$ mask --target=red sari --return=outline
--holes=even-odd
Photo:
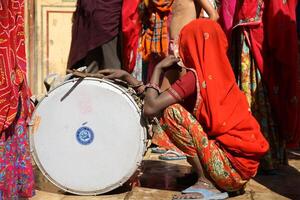
[[[138,45],[138,41],[142,26],[141,25],[138,9],[138,6],[140,2],[140,0],[123,0],[122,15],[122,24],[123,46],[123,69],[130,73],[134,70],[136,62],[137,53]]]
[[[300,141],[300,118],[299,113],[300,109],[298,79],[299,81],[298,45],[296,25],[296,17],[295,13],[297,0],[277,1],[269,0],[265,0],[265,8],[263,18],[263,29],[258,29],[252,32],[251,31],[254,55],[263,78],[267,85],[271,104],[273,109],[276,122],[278,122],[280,134],[285,138],[289,147],[299,147]]]
[[[29,142],[27,129],[28,127],[28,121],[32,108],[29,98],[31,94],[26,81],[26,62],[24,28],[24,0],[10,0],[6,1],[0,1],[0,84],[0,171],[0,199],[17,199],[20,197],[30,197],[34,195],[34,180],[29,147]]]
[[[297,44],[295,20],[295,0],[280,1],[258,0],[243,0],[237,2],[235,12],[231,13],[229,22],[233,22],[230,27],[226,27],[224,23],[222,24],[225,30],[229,29],[233,35],[231,39],[231,48],[230,56],[237,80],[240,88],[246,95],[253,114],[260,124],[261,130],[267,139],[270,145],[270,150],[261,161],[261,169],[266,170],[276,169],[281,164],[286,164],[287,161],[285,156],[286,144],[290,147],[298,147],[300,140],[299,118],[298,115],[300,106],[297,100],[299,97],[298,90],[299,82],[297,64]],[[222,0],[222,6],[224,10],[228,6],[225,2],[236,2],[235,0]],[[226,21],[226,16],[221,15],[222,21]]]
[[[300,142],[300,123],[298,123],[300,119],[299,114],[300,109],[299,98],[299,72],[297,36],[296,23],[296,8],[297,0],[278,1],[268,0],[261,1],[255,0],[245,0],[239,9],[235,21],[238,26],[247,26],[252,27],[247,30],[249,33],[249,38],[255,62],[261,74],[263,80],[267,87],[268,95],[272,108],[273,116],[275,121],[278,125],[279,133],[286,140],[288,147],[298,147]],[[262,19],[255,17],[255,8],[259,4],[265,5],[260,9],[263,9]]]
[[[209,20],[203,19],[193,21],[184,27],[181,32],[179,46],[180,55],[185,66],[196,71],[198,83],[198,92],[194,115],[199,123],[202,125],[209,138],[216,140],[219,144],[220,148],[224,150],[235,169],[241,174],[243,178],[248,179],[256,174],[260,159],[267,151],[269,147],[268,143],[260,132],[260,128],[255,118],[251,115],[248,103],[245,96],[239,89],[236,83],[233,71],[227,57],[227,40],[225,35],[220,26],[216,23]]]

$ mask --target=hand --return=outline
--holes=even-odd
[[[215,9],[213,13],[209,15],[209,19],[210,19],[214,21],[218,21],[219,17],[219,15],[217,11]]]
[[[175,57],[174,55],[169,55],[171,56],[168,56],[162,60],[162,61],[157,64],[156,68],[164,70],[172,66],[176,63],[180,61],[180,59]]]
[[[100,74],[105,76],[102,78],[111,79],[119,79],[127,82],[128,77],[130,77],[130,74],[127,72],[123,70],[119,69],[103,69],[105,70],[101,70],[96,73]]]

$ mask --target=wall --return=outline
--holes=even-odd
[[[54,73],[64,74],[66,69],[67,60],[70,46],[71,38],[72,14],[75,9],[76,0],[27,0],[26,11],[27,48],[28,66],[28,79],[30,87],[35,95],[39,95],[45,92],[43,81],[47,74]]]

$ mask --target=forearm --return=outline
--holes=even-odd
[[[97,74],[97,75],[102,76],[102,78],[110,79],[115,80],[113,79],[118,79],[123,81],[125,82],[137,92],[137,94],[142,94],[144,90],[144,86],[142,81],[140,81],[135,78],[130,74],[124,70],[116,69],[105,69],[103,70],[99,70]]]
[[[142,94],[144,92],[145,88],[144,84],[143,83],[143,82],[138,80],[128,73],[127,73],[123,79],[129,86],[133,88],[138,95]]]
[[[124,78],[124,81],[130,85],[132,86],[136,86],[141,84],[141,81],[138,80],[128,73],[127,73]]]
[[[160,78],[164,68],[165,69],[166,69],[178,62],[178,58],[174,56],[169,56],[164,59],[156,66],[154,70],[149,84],[146,89],[144,105],[144,109],[143,111],[144,115],[148,117],[152,117],[156,116],[164,109],[168,106],[173,104],[176,103],[176,99],[174,98],[167,92],[160,93],[159,82],[160,84]]]
[[[150,87],[146,90],[145,99],[145,103],[146,101],[148,105],[152,107],[155,106],[155,99],[159,96],[159,92],[155,89]],[[159,84],[159,82],[162,71],[159,67],[156,67],[153,72],[150,82],[150,83],[155,85],[158,86]]]

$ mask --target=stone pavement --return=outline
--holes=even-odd
[[[153,154],[147,153],[144,160],[143,167],[143,173],[140,178],[140,186],[135,187],[130,191],[120,189],[105,195],[93,196],[77,196],[64,193],[46,180],[40,173],[36,172],[37,182],[37,195],[29,200],[110,200],[165,200],[172,199],[173,195],[180,192],[185,187],[176,184],[176,178],[190,172],[191,168],[185,160],[181,161],[164,161],[158,160],[157,154]],[[297,156],[297,152],[293,154],[289,153],[289,166],[283,166],[277,174],[273,175],[258,175],[252,180],[248,184],[243,195],[228,198],[234,200],[284,200],[289,199],[296,200],[300,199],[300,156],[299,151]]]

